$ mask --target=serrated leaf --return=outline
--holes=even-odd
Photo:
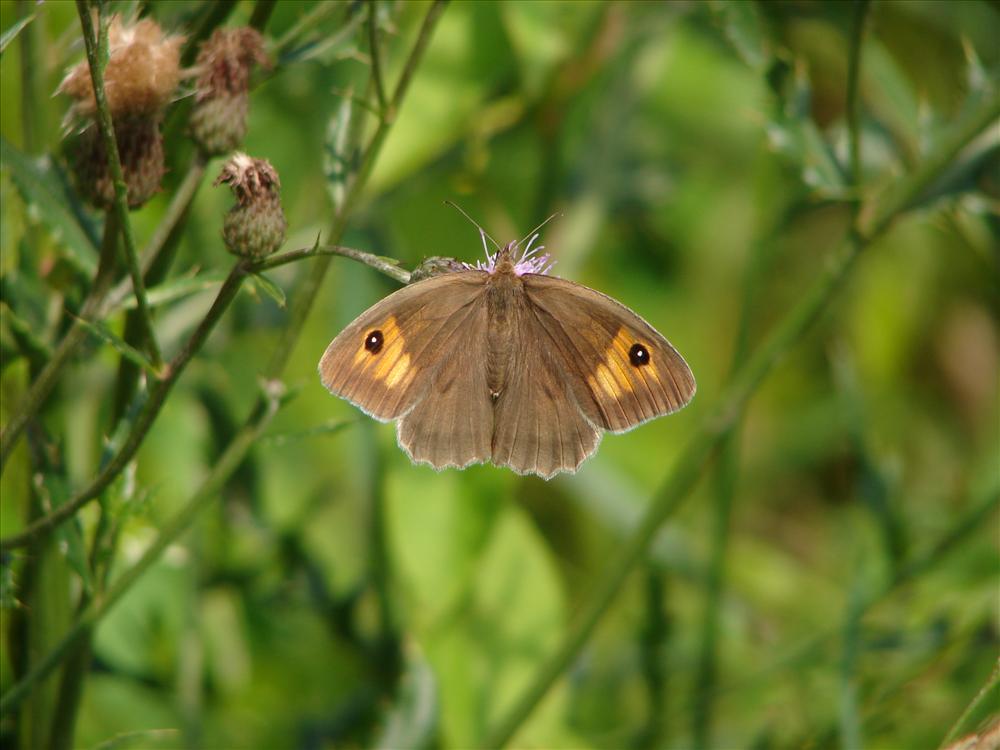
[[[65,182],[56,166],[48,156],[31,158],[0,135],[0,165],[9,170],[13,180],[28,208],[29,213],[48,229],[54,239],[69,250],[69,259],[88,275],[92,275],[96,266],[98,242],[96,234],[73,204],[64,188]]]
[[[278,285],[262,274],[252,274],[248,279],[254,288],[258,288],[274,300],[280,307],[284,308],[286,304],[286,298],[283,290]]]
[[[154,376],[158,374],[157,370],[143,354],[112,332],[102,324],[93,322],[77,317],[76,319],[91,333],[114,348],[124,357]]]
[[[154,287],[147,289],[147,300],[150,307],[156,307],[195,294],[218,287],[223,283],[225,275],[217,272],[209,272],[198,275],[176,278]],[[130,309],[135,309],[137,304],[134,296],[128,296],[115,309],[115,311]]]
[[[0,54],[1,56],[6,48],[35,17],[34,13],[16,22],[0,36]]]

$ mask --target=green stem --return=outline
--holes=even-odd
[[[57,382],[63,367],[69,362],[74,351],[87,338],[87,329],[80,320],[89,320],[98,313],[114,275],[118,229],[118,222],[116,214],[108,213],[105,217],[104,231],[98,266],[91,288],[76,318],[63,338],[56,347],[47,363],[32,383],[12,416],[0,431],[0,471],[4,467],[9,456],[28,421],[40,408]]]
[[[162,529],[156,539],[139,560],[108,588],[106,592],[95,597],[61,640],[26,676],[7,691],[0,699],[0,715],[4,715],[16,708],[35,685],[47,676],[57,667],[79,639],[85,636],[147,570],[155,564],[163,553],[190,525],[208,503],[214,499],[266,427],[277,410],[282,393],[280,387],[272,383],[268,393],[216,463],[199,489],[188,502]]]
[[[707,418],[675,462],[675,468],[652,499],[638,527],[606,570],[593,596],[554,652],[541,666],[529,686],[487,737],[484,747],[499,748],[509,742],[555,681],[571,664],[614,599],[628,575],[647,552],[650,543],[664,521],[670,517],[696,482],[703,468],[732,424],[737,420],[756,389],[773,367],[812,326],[846,278],[864,247],[888,227],[891,223],[934,179],[956,154],[1000,115],[1000,96],[999,92],[943,142],[914,173],[887,196],[870,207],[860,231],[851,231],[843,247],[832,255],[819,278],[732,380]]]
[[[147,288],[157,285],[165,279],[176,252],[189,207],[198,188],[205,170],[205,161],[199,151],[193,158],[190,168],[143,253],[140,264],[143,268],[143,280]],[[111,426],[116,425],[131,400],[137,384],[140,370],[139,366],[124,355],[120,360],[110,420]],[[144,330],[140,310],[130,310],[125,317],[123,340],[133,346],[137,345]],[[109,293],[109,304],[115,296],[117,289]],[[108,304],[102,312],[106,313],[110,308]],[[125,282],[131,282],[130,276]]]
[[[849,177],[855,196],[855,206],[860,205],[861,163],[861,134],[859,96],[861,60],[865,27],[871,0],[855,0],[855,6],[851,32],[848,61],[846,107],[846,116],[849,150]]]
[[[250,27],[262,32],[266,27],[278,0],[258,0],[256,2],[248,24]]]
[[[369,42],[372,70],[372,77],[379,106],[379,115],[386,113],[387,102],[383,80],[377,36],[377,0],[369,0],[368,7],[368,26]]]

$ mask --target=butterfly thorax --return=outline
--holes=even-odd
[[[487,382],[491,395],[495,399],[502,393],[509,379],[509,364],[515,360],[512,349],[516,344],[515,328],[524,300],[523,282],[515,272],[515,266],[509,246],[500,251],[495,266],[488,279],[486,292],[488,325],[487,362]]]

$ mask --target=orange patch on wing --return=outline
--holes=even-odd
[[[366,350],[364,338],[360,343],[354,358],[354,364],[370,371],[371,376],[378,380],[383,381],[388,388],[393,388],[402,383],[408,383],[414,375],[410,355],[404,352],[405,342],[395,318],[391,316],[380,325],[362,333],[365,339],[373,329],[382,333],[382,347],[375,353]]]

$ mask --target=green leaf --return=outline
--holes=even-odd
[[[282,309],[286,306],[286,298],[283,290],[278,285],[262,274],[253,274],[248,277],[251,288],[251,293],[259,289],[274,300]]]
[[[65,189],[65,180],[49,156],[33,158],[22,152],[0,135],[0,165],[9,171],[29,211],[50,233],[54,240],[69,250],[68,259],[90,276],[94,273],[99,243],[95,230],[88,223],[79,207],[72,202]]]
[[[0,55],[2,55],[6,48],[19,34],[36,16],[33,14],[25,17],[16,22],[0,36]]]
[[[154,376],[158,375],[158,371],[144,355],[115,334],[102,324],[93,322],[77,317],[76,319],[91,333],[114,348],[124,357]]]

